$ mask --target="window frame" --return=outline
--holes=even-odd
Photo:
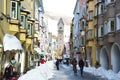
[[[39,25],[40,24],[36,23],[34,29],[37,31],[39,31]]]
[[[87,36],[88,34],[88,39],[92,39],[94,37],[93,30],[91,28],[89,31],[88,29]]]
[[[108,22],[106,21],[104,21],[104,34],[105,36],[108,32],[108,28],[107,30],[108,26]]]
[[[115,19],[114,18],[110,18],[108,22],[108,32],[114,32],[115,30]],[[113,26],[112,26],[112,22],[114,22]],[[112,27],[114,28],[112,31]]]
[[[10,1],[10,17],[13,19],[17,19],[18,13],[17,15],[18,11],[18,6],[17,1]],[[13,15],[12,10],[13,6],[12,8],[12,3],[15,3],[16,4],[15,9],[15,13]]]
[[[28,23],[27,33],[28,35],[32,35],[32,23]],[[29,25],[30,25],[30,26],[29,27]]]
[[[89,20],[93,20],[93,11],[89,11]]]
[[[103,25],[100,25],[98,31],[98,36],[101,37],[104,35],[104,29]]]
[[[101,4],[103,3],[99,4],[98,10],[98,14],[103,14],[104,8],[103,4]]]
[[[21,15],[20,18],[21,26],[20,27],[21,29],[25,29],[25,15]],[[21,22],[21,17],[23,17],[23,22]]]
[[[116,17],[116,30],[120,30],[120,14],[117,14]]]
[[[116,1],[114,0],[109,0],[109,3],[114,3]]]

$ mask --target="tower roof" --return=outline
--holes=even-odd
[[[58,26],[61,22],[64,26],[64,23],[62,18],[60,18],[58,24]]]

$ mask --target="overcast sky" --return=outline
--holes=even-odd
[[[58,33],[54,32],[57,30],[57,25],[58,21],[60,18],[61,17],[62,17],[65,24],[65,30],[65,31],[69,31],[69,29],[70,28],[66,27],[67,26],[71,23],[73,16],[73,11],[75,6],[76,0],[43,0],[43,5],[45,13],[44,15],[48,17],[50,19],[48,20],[52,20],[50,21],[48,21],[48,26],[52,26],[50,27],[50,31],[52,31],[56,34]],[[69,32],[64,32],[67,33],[68,33]],[[69,34],[65,34],[67,35]]]

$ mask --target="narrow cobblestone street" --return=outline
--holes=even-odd
[[[60,70],[56,70],[56,68],[54,69],[54,73],[53,78],[49,79],[50,80],[86,80],[80,76],[79,71],[79,69],[77,75],[78,76],[74,75],[74,74],[71,66],[69,65],[70,66],[64,65],[60,65]]]
[[[54,67],[54,70],[53,74],[54,72],[53,78],[49,79],[50,80],[108,80],[108,79],[100,77],[101,76],[95,76],[90,73],[84,72],[83,77],[80,76],[80,71],[78,68],[77,75],[74,75],[72,68],[72,66],[71,65],[67,66],[68,65],[61,64],[60,66],[60,70],[56,70],[56,67]]]

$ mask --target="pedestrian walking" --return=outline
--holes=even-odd
[[[84,62],[82,58],[79,60],[79,64],[81,76],[83,76],[83,74]]]
[[[11,64],[9,63],[7,63],[5,68],[4,75],[4,79],[6,80],[10,80],[12,78],[13,74],[13,68]]]
[[[57,59],[56,62],[56,67],[58,71],[59,69],[59,59]]]
[[[77,75],[77,60],[74,58],[71,63],[72,63],[73,67],[74,75]]]
[[[69,59],[67,59],[66,62],[67,65],[69,65]]]

